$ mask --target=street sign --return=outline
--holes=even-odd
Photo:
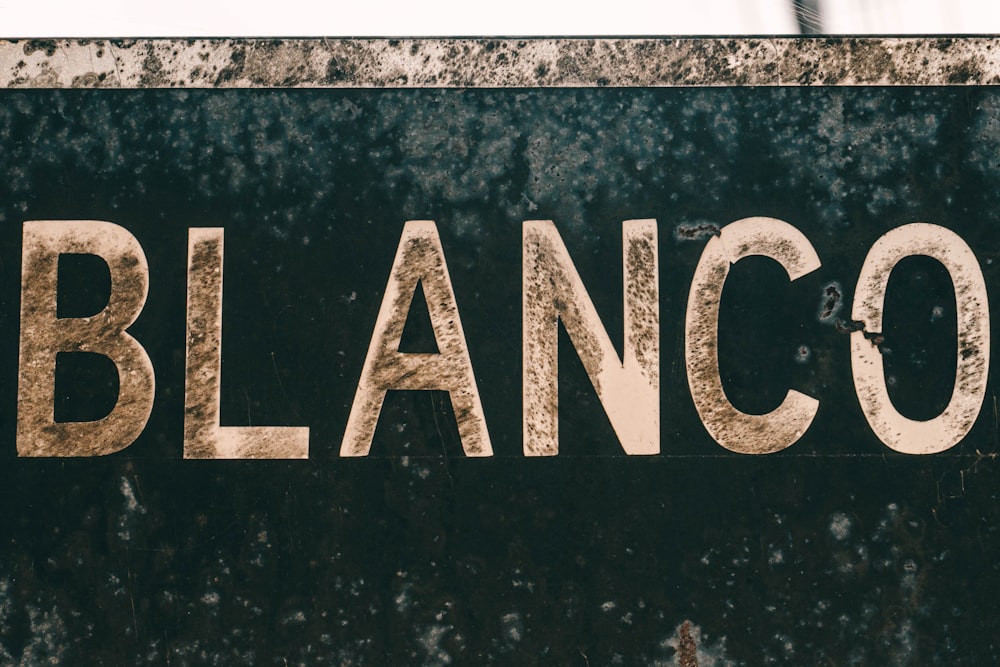
[[[0,455],[0,656],[10,664],[550,664],[554,665],[993,664],[1000,657],[997,397],[990,371],[992,305],[1000,278],[1000,48],[993,38],[742,39],[171,40],[34,40],[0,43]]]

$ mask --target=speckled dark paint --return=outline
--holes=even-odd
[[[940,456],[904,457],[881,446],[865,424],[851,386],[848,338],[822,312],[834,281],[849,312],[853,284],[868,246],[886,230],[916,220],[944,225],[960,233],[977,253],[991,291],[999,284],[1000,94],[993,88],[819,88],[328,91],[7,91],[0,95],[0,457],[0,656],[10,664],[53,664],[633,665],[788,664],[983,665],[1000,661],[1000,525],[996,401],[992,388],[981,418],[963,444]],[[87,460],[16,459],[14,441],[21,221],[70,217],[110,220],[131,230],[145,247],[151,269],[150,299],[131,333],[147,347],[156,369],[157,400],[145,435],[122,454]],[[615,344],[621,347],[621,220],[651,217],[660,221],[662,455],[625,458],[565,337],[560,350],[561,454],[551,459],[524,459],[520,439],[520,236],[522,219],[555,220]],[[438,223],[497,456],[465,459],[445,393],[390,393],[369,459],[341,459],[336,454],[403,221],[420,218]],[[770,410],[791,386],[822,400],[816,421],[800,442],[777,456],[736,456],[714,445],[697,418],[683,375],[683,314],[690,279],[707,235],[672,230],[709,230],[751,214],[778,217],[805,231],[823,260],[823,268],[790,285],[769,260],[751,259],[734,266],[722,305],[720,346],[726,391],[741,410]],[[309,461],[182,461],[186,228],[190,226],[226,227],[222,423],[311,426]],[[933,414],[947,402],[954,365],[954,302],[939,265],[915,258],[890,283],[885,346],[895,399],[904,413]],[[81,364],[59,387],[81,414],[108,404],[106,370]],[[92,298],[83,280],[66,285],[66,303]],[[404,333],[406,350],[427,350],[427,330]]]

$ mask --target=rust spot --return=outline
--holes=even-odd
[[[45,55],[50,57],[54,55],[57,49],[57,44],[55,40],[32,39],[25,42],[23,48],[24,55],[30,55],[37,51],[41,51],[45,53]]]
[[[549,328],[555,321],[561,321],[573,339],[575,349],[581,361],[594,381],[595,389],[600,392],[600,385],[596,377],[603,364],[603,354],[595,331],[589,326],[576,298],[569,270],[559,262],[561,254],[549,238],[540,234],[533,237],[526,247],[526,253],[533,261],[528,274],[545,280],[547,289],[541,285],[527,291],[531,306],[539,308],[545,315],[529,319],[539,325],[525,332],[525,338],[532,341],[544,340],[553,345],[556,340]],[[546,359],[555,354],[552,349]]]
[[[92,88],[97,87],[101,79],[95,72],[90,72],[85,74],[74,77],[71,83],[71,88]]]
[[[230,61],[228,65],[220,71],[215,81],[215,85],[219,85],[240,78],[243,72],[246,60],[246,50],[243,48],[238,48],[233,50],[230,56]]]
[[[865,323],[861,321],[837,318],[834,323],[835,328],[838,333],[850,335],[850,334],[861,331],[865,339],[869,341],[883,353],[888,351],[884,348],[885,340],[885,335],[879,332],[870,332],[865,330]]]
[[[356,75],[356,70],[353,64],[347,61],[334,56],[330,60],[327,66],[326,73],[326,81],[330,83],[349,81]]]
[[[629,312],[632,325],[626,333],[635,352],[635,359],[643,370],[646,377],[653,378],[657,385],[659,380],[659,295],[655,281],[643,279],[644,273],[648,271],[648,267],[656,267],[655,240],[652,239],[645,243],[631,243],[626,247],[627,257],[626,267],[636,274],[627,281],[627,296],[625,306]]]
[[[884,351],[883,348],[885,342],[885,338],[883,334],[879,333],[869,332],[865,331],[863,334],[864,338],[869,341],[882,352]]]
[[[692,635],[692,624],[690,620],[685,620],[680,627],[678,632],[679,638],[677,649],[678,662],[680,667],[699,667],[697,656],[697,645]]]
[[[196,244],[189,260],[188,310],[187,314],[188,326],[185,395],[185,458],[213,458],[214,446],[210,431],[217,417],[215,389],[217,382],[191,382],[190,378],[197,378],[203,374],[214,380],[217,347],[221,344],[221,328],[216,320],[219,307],[216,269],[219,265],[223,250],[221,238],[203,239]],[[209,429],[192,428],[192,425],[202,425],[208,423]]]
[[[863,331],[865,327],[865,323],[860,321],[849,319],[845,320],[840,318],[837,318],[834,325],[838,333],[845,334],[849,334],[858,331]]]
[[[842,293],[840,287],[837,283],[830,283],[824,289],[824,299],[820,316],[820,320],[825,322],[829,320],[839,312],[842,306]]]
[[[163,64],[159,58],[151,51],[144,60],[142,64],[142,73],[140,79],[140,84],[144,86],[156,86],[164,82],[163,69]]]
[[[675,236],[678,240],[683,241],[702,240],[714,236],[719,236],[721,232],[721,228],[717,224],[708,222],[700,222],[698,223],[682,223],[675,228]]]
[[[961,62],[948,73],[947,82],[953,84],[964,84],[978,80],[983,77],[983,71],[979,64],[973,59],[969,59]]]

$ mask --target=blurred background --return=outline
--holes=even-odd
[[[52,0],[32,3],[21,0],[0,0],[0,37],[225,36],[475,36],[674,35],[809,34],[1000,34],[1000,0],[697,0],[618,0],[590,3],[513,0],[474,3],[467,0],[381,0],[344,2],[335,0],[181,0],[146,2],[131,0]]]

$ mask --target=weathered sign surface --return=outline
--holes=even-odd
[[[1000,44],[990,38],[836,39],[528,40],[41,40],[0,42],[0,537],[0,661],[5,664],[662,665],[982,665],[1000,662],[1000,435],[995,381],[990,374],[992,307],[1000,281]]]

